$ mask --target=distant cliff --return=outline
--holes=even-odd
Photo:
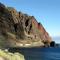
[[[21,12],[17,12],[14,8],[10,7],[7,7],[0,3],[0,46],[7,47],[29,47],[40,46],[49,45],[51,41],[51,39],[49,35],[44,28],[41,23],[38,23],[36,19],[35,20],[34,16],[30,16]]]

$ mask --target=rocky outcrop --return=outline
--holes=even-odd
[[[13,53],[3,50],[0,49],[0,60],[25,60],[23,55],[19,53],[16,53],[18,52]]]
[[[26,14],[24,14],[21,12],[17,12],[14,8],[10,7],[6,7],[2,4],[0,2],[0,41],[5,43],[7,44],[1,46],[8,47],[12,47],[10,46],[17,47],[15,46],[24,47],[29,46],[27,47],[38,46],[36,45],[41,46],[43,46],[45,43],[46,41],[48,46],[51,41],[51,39],[49,35],[44,28],[41,23],[38,23],[36,19],[35,20],[34,16],[30,16]]]

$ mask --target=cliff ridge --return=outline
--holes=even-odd
[[[48,47],[51,41],[51,38],[47,32],[46,31],[42,24],[37,22],[37,21],[34,16],[30,16],[21,12],[16,11],[15,9],[11,7],[7,7],[1,3],[0,4],[0,44],[1,42],[0,46],[7,47],[28,47],[41,46],[48,45]]]

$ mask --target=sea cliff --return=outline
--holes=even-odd
[[[34,16],[30,16],[27,14],[25,14],[21,12],[16,11],[13,7],[7,7],[1,3],[0,4],[0,48],[3,47],[5,48],[10,47],[32,47],[39,46],[39,47],[47,45],[45,46],[49,46],[51,41],[51,38],[48,33],[40,22],[37,21]]]

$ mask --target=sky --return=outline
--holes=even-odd
[[[4,4],[9,7],[13,7],[18,11],[20,11],[24,13],[28,13],[27,14],[32,16],[33,15],[36,19],[39,23],[40,21],[44,27],[49,34],[49,35],[53,37],[58,36],[60,37],[60,25],[59,27],[60,23],[60,0],[0,0],[0,2]]]

